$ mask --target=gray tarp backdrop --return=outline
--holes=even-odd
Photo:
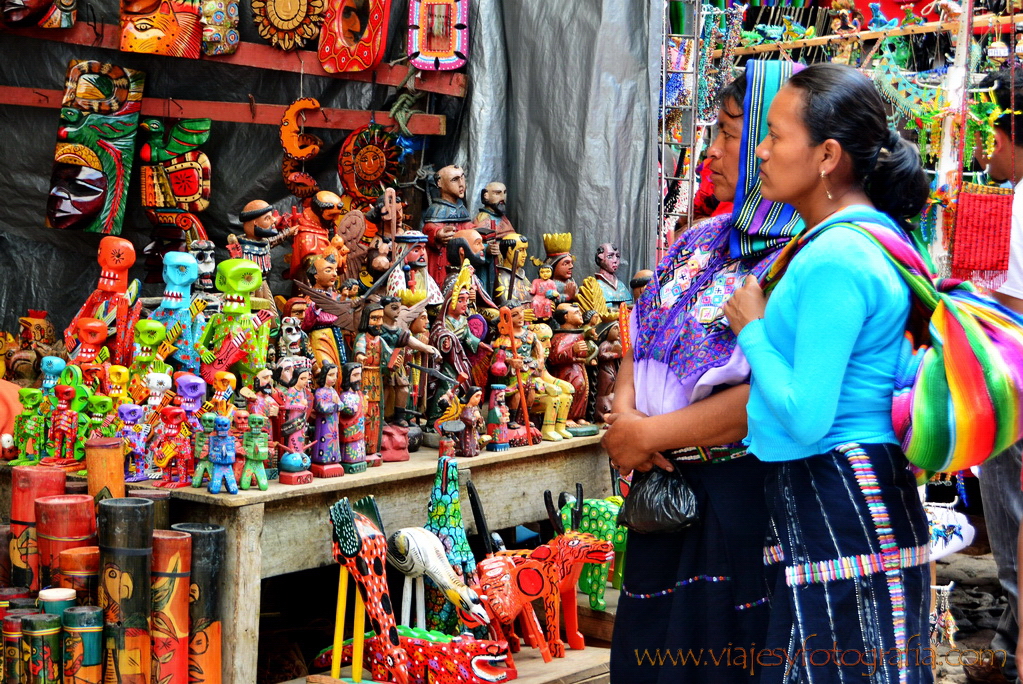
[[[617,242],[624,252],[620,276],[627,280],[635,269],[652,266],[656,205],[654,117],[657,96],[660,14],[640,0],[472,0],[468,98],[431,96],[430,111],[448,115],[448,137],[427,137],[425,161],[439,167],[452,162],[465,167],[469,181],[467,204],[475,215],[480,190],[490,180],[503,180],[509,187],[508,213],[516,228],[531,239],[531,255],[543,258],[542,233],[572,231],[577,281],[592,273],[594,248],[603,241]],[[44,217],[60,111],[0,103],[0,330],[18,331],[17,318],[30,308],[47,310],[61,331],[96,284],[99,270],[95,257],[100,235],[46,229]],[[388,109],[393,89],[364,83],[221,64],[214,59],[197,61],[135,54],[0,34],[0,85],[62,90],[69,59],[95,59],[145,71],[147,97],[243,102],[288,104],[301,95],[316,97],[325,108]],[[214,122],[210,139],[203,147],[213,166],[211,205],[200,217],[214,242],[222,249],[229,231],[238,229],[237,211],[250,199],[265,198],[285,213],[295,202],[280,181],[281,152],[276,126]],[[139,256],[131,275],[142,278],[142,249],[149,241],[149,224],[140,207],[136,164],[122,236],[134,242]],[[312,130],[327,141],[323,153],[307,167],[326,189],[338,190],[337,153],[348,131]],[[117,24],[117,0],[80,0],[78,21]],[[388,59],[403,55],[407,0],[393,1]],[[258,42],[247,0],[241,0],[241,40]],[[286,246],[275,251],[275,264],[282,266]],[[147,285],[144,293],[158,294],[159,285]],[[279,281],[271,283],[275,291],[286,292]]]

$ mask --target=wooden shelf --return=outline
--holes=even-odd
[[[180,118],[207,118],[218,121],[279,126],[288,106],[279,104],[223,102],[143,97],[141,115]],[[308,113],[306,128],[354,130],[373,121],[384,126],[394,125],[394,121],[387,112],[376,111],[323,108],[317,112]],[[9,86],[0,86],[0,102],[5,104],[60,109],[64,91]],[[415,114],[408,120],[408,127],[414,135],[446,135],[446,116],[430,114]]]
[[[316,76],[364,82],[371,82],[394,87],[399,86],[408,75],[408,67],[380,64],[371,71],[333,74],[324,71],[315,52],[304,50],[285,52],[266,44],[243,42],[233,55],[209,57],[202,55],[201,60],[271,70],[305,74]],[[79,20],[74,27],[69,29],[44,29],[40,28],[8,29],[0,27],[0,33],[119,51],[120,27],[115,24],[101,24],[91,25]],[[414,84],[416,89],[440,94],[465,97],[467,80],[465,74],[448,72],[421,72]]]

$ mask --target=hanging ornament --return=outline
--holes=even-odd
[[[373,202],[383,193],[387,186],[392,185],[397,179],[400,169],[399,159],[402,152],[396,135],[377,124],[370,124],[352,132],[342,145],[338,163],[338,170],[342,186],[346,194],[361,202]]]
[[[324,70],[329,73],[339,73],[369,70],[376,66],[383,57],[390,16],[390,0],[331,0],[327,3],[318,49],[318,55]]]

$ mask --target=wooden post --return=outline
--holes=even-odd
[[[187,532],[157,529],[153,534],[152,605],[153,683],[187,684],[189,676],[189,598],[192,536]]]
[[[218,684],[222,681],[222,626],[221,622],[219,576],[225,560],[226,530],[223,526],[204,523],[179,523],[171,526],[173,530],[189,533],[192,537],[191,583],[197,593],[190,604],[189,667],[189,683]]]
[[[22,635],[22,660],[27,670],[26,684],[62,684],[62,659],[61,616],[52,614],[35,614],[23,616],[21,621]]]
[[[124,454],[122,440],[117,438],[95,438],[87,441],[85,446],[88,488],[88,492],[97,502],[107,498],[125,498],[124,467]]]
[[[62,469],[39,466],[17,466],[12,469],[11,545],[12,583],[17,586],[26,586],[35,592],[40,588],[38,544],[36,526],[35,499],[42,497],[63,494],[66,476]]]
[[[141,498],[151,500],[154,506],[153,511],[153,521],[154,530],[170,530],[170,492],[166,491],[154,490],[141,489],[129,491],[127,495],[130,498]]]
[[[64,649],[66,656],[64,664],[64,684],[101,684],[103,676],[103,611],[97,606],[80,606],[66,609],[62,617],[64,632]]]
[[[35,504],[36,512],[41,586],[49,586],[54,583],[54,577],[59,571],[59,555],[61,551],[72,548],[95,545],[96,533],[95,501],[88,494],[70,495],[62,495],[37,498]]]
[[[77,590],[79,605],[98,606],[99,546],[87,546],[62,551],[59,555],[59,586]]]
[[[99,605],[104,611],[105,665],[107,669],[104,681],[110,684],[149,684],[151,672],[151,645],[149,629],[149,619],[151,608],[152,502],[145,499],[113,498],[99,501],[100,582],[98,587]]]

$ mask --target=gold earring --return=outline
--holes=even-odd
[[[820,173],[820,177],[825,188],[826,195],[829,200],[834,200],[827,185],[826,176],[826,172],[822,170]]]

